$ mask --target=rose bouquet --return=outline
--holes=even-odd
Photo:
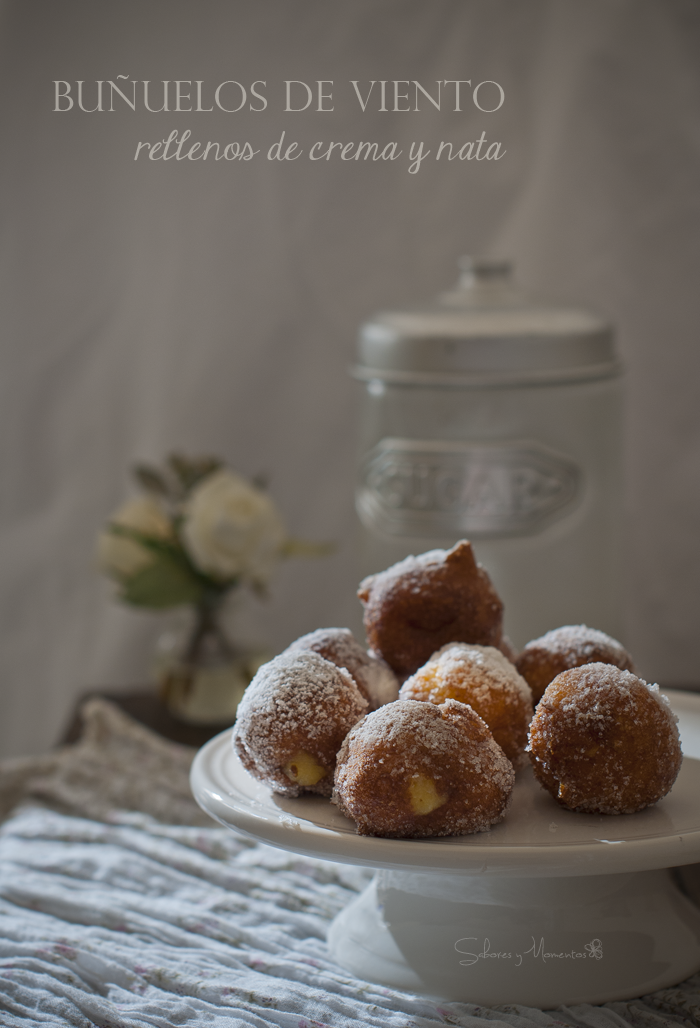
[[[255,660],[238,654],[221,626],[221,608],[230,591],[245,586],[263,594],[279,559],[293,555],[318,555],[329,551],[329,546],[301,542],[288,537],[279,511],[260,483],[249,481],[214,458],[191,459],[172,454],[162,469],[140,464],[133,471],[143,494],[120,507],[98,537],[98,559],[101,569],[117,584],[119,599],[130,605],[155,609],[189,606],[195,614],[186,640],[162,661],[159,674],[161,693],[172,710],[189,721],[230,721],[245,686],[255,670]]]

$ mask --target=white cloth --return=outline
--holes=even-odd
[[[330,921],[367,881],[368,872],[253,845],[223,829],[161,825],[145,815],[115,813],[107,824],[43,810],[25,810],[7,822],[0,836],[0,1018],[4,1028],[106,1026],[110,1028],[276,1026],[283,1028],[360,1028],[433,1028],[438,1026],[540,1028],[564,1024],[580,1028],[669,1028],[691,1023],[700,1001],[700,976],[642,1001],[578,1007],[548,1014],[522,1006],[489,1010],[469,1004],[438,1002],[356,979],[329,959],[324,939]]]
[[[697,680],[700,478],[698,223],[699,10],[686,0],[471,0],[345,0],[201,0],[197,3],[5,0],[0,36],[2,272],[0,279],[0,432],[3,504],[0,525],[0,748],[5,755],[39,752],[56,741],[76,695],[85,689],[144,682],[158,619],[116,607],[90,565],[94,534],[125,496],[127,467],[137,458],[159,459],[173,449],[219,454],[246,475],[263,472],[293,534],[340,543],[336,555],[324,560],[288,563],[273,583],[271,604],[251,603],[246,632],[279,651],[298,635],[323,625],[357,625],[354,492],[355,386],[347,375],[358,324],[376,310],[414,305],[452,284],[460,252],[513,256],[527,286],[600,309],[617,323],[628,374],[627,430],[629,646],[642,673],[667,684]],[[97,80],[203,80],[208,93],[223,80],[267,81],[268,110],[190,114],[133,112],[120,102],[111,113],[53,112],[53,79],[84,80],[88,107]],[[427,161],[411,176],[405,162],[267,161],[266,152],[283,132],[307,149],[315,141],[396,140],[401,147],[473,139],[483,130],[508,151],[500,162]],[[506,91],[503,108],[490,116],[471,107],[398,113],[359,108],[350,81],[415,79],[433,91],[436,79],[496,80]],[[163,139],[174,129],[192,131],[192,140],[249,141],[262,152],[251,162],[133,161],[138,141]],[[284,112],[284,80],[333,80],[335,112]]]
[[[134,720],[109,701],[96,697],[85,702],[80,708],[81,734],[78,742],[38,757],[11,759],[0,763],[0,819],[21,802],[28,801],[98,819],[108,818],[113,810],[138,810],[166,822],[193,825],[210,825],[211,819],[195,803],[189,785],[189,770],[194,752],[191,748],[168,741]]]

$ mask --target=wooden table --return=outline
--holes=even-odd
[[[59,743],[64,745],[76,742],[80,736],[82,727],[80,709],[85,700],[98,697],[110,701],[134,719],[168,740],[198,748],[228,726],[224,724],[208,725],[190,725],[182,722],[173,717],[152,688],[143,688],[122,692],[116,692],[96,690],[87,692],[79,698],[69,721],[69,725]]]

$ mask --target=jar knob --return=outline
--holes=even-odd
[[[470,288],[478,284],[497,284],[509,282],[512,277],[512,262],[503,259],[475,257],[470,255],[464,255],[458,259],[458,266],[461,272],[459,284],[459,288]]]

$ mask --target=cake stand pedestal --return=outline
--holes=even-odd
[[[192,768],[192,788],[199,804],[221,823],[255,839],[306,855],[380,868],[371,885],[335,919],[329,933],[329,948],[336,961],[363,979],[446,999],[466,1001],[488,1006],[515,1003],[550,1009],[562,1004],[630,999],[677,983],[700,968],[700,911],[685,893],[681,868],[700,861],[700,762],[687,756],[672,792],[657,805],[635,815],[607,816],[575,814],[561,809],[527,771],[519,776],[505,822],[482,834],[448,839],[398,840],[361,837],[332,804],[316,796],[294,800],[272,795],[246,772],[232,750],[229,731],[210,741],[198,754]],[[681,714],[683,744],[700,724],[700,697],[683,697]]]
[[[551,879],[456,877],[380,871],[368,888],[335,919],[328,936],[333,958],[361,978],[412,991],[491,1006],[510,1002],[544,1008],[581,1002],[596,1003],[632,998],[676,983],[700,968],[700,913],[681,893],[669,870]]]

